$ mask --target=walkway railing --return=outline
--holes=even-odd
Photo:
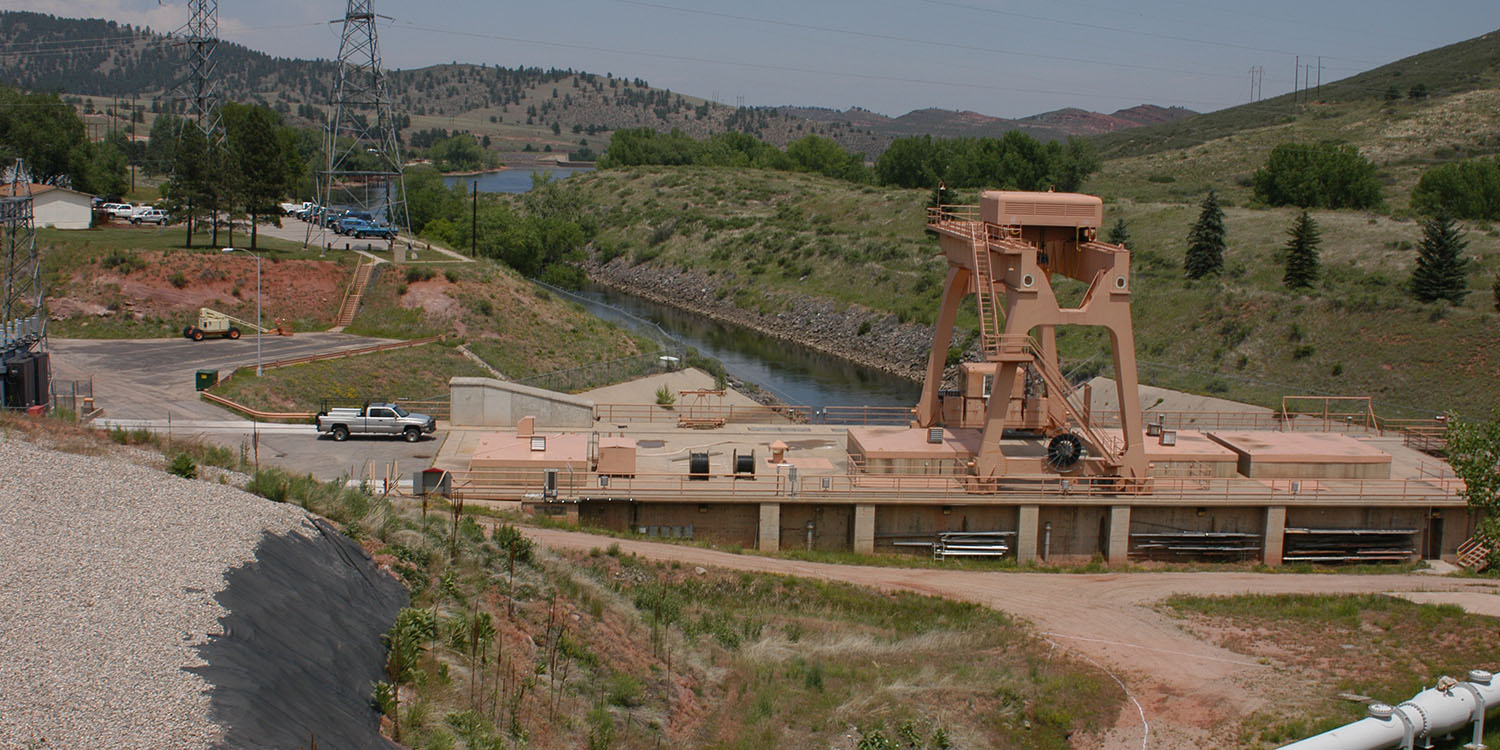
[[[1111,478],[1061,478],[1051,475],[992,479],[947,475],[844,474],[791,477],[762,469],[757,475],[711,474],[707,475],[639,473],[633,476],[612,476],[580,471],[559,471],[554,490],[546,489],[547,472],[541,468],[453,471],[454,487],[477,499],[536,501],[574,501],[594,499],[628,499],[639,502],[747,502],[1000,504],[1189,505],[1218,506],[1313,505],[1459,507],[1465,504],[1458,492],[1463,483],[1457,479],[1355,480],[1263,480],[1236,478],[1152,478],[1146,486],[1125,490]]]

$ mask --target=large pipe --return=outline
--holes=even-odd
[[[1496,684],[1490,672],[1476,669],[1469,672],[1467,683],[1448,677],[1441,678],[1436,687],[1425,689],[1409,700],[1396,706],[1377,703],[1369,707],[1369,717],[1319,735],[1284,746],[1281,750],[1384,750],[1390,748],[1405,750],[1432,747],[1432,740],[1454,734],[1470,725],[1473,731],[1472,743],[1463,747],[1481,748],[1486,711],[1500,706],[1500,684]]]

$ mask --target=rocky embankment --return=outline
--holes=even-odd
[[[701,272],[646,265],[633,265],[623,256],[606,264],[590,263],[586,268],[594,283],[705,316],[720,322],[748,328],[772,337],[796,343],[879,370],[915,380],[922,380],[932,337],[932,327],[914,323],[901,323],[894,314],[855,305],[841,307],[831,300],[809,297],[796,299],[787,308],[770,315],[737,307],[729,294],[720,294],[720,280]]]

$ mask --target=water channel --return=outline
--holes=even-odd
[[[732,375],[766,389],[788,404],[821,408],[827,406],[913,406],[921,392],[919,383],[856,364],[800,345],[736,326],[723,324],[699,315],[614,290],[593,286],[570,295],[597,316],[637,331],[654,324],[674,339],[722,362]]]
[[[477,180],[479,192],[496,193],[521,193],[530,191],[534,174],[544,174],[556,179],[565,179],[579,173],[592,172],[593,168],[575,168],[538,167],[530,169],[518,168],[472,175],[452,175],[443,177],[444,184],[450,186],[460,184],[470,191]]]
[[[828,406],[913,406],[920,393],[920,384],[745,328],[719,323],[708,318],[625,293],[592,286],[578,292],[556,291],[583,304],[594,315],[657,339],[667,338],[721,361],[733,376],[768,390],[785,404],[822,408]],[[541,167],[533,170],[515,169],[472,176],[445,176],[445,184],[463,183],[467,188],[477,179],[480,192],[522,193],[531,189],[533,172],[546,173],[559,180],[591,169]]]

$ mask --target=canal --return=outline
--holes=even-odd
[[[700,315],[618,291],[592,285],[570,295],[599,317],[661,339],[661,333],[650,329],[654,325],[677,342],[719,360],[732,375],[766,389],[786,404],[820,408],[828,406],[914,406],[921,390],[919,383],[838,358],[811,348],[736,326],[720,323]]]

